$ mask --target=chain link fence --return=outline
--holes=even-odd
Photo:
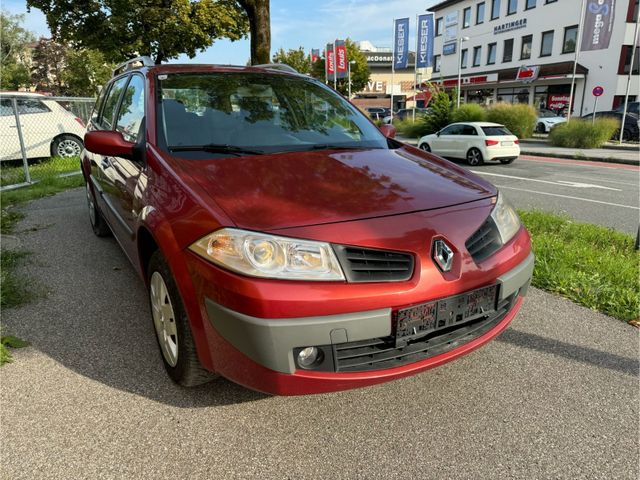
[[[29,93],[0,93],[0,190],[15,188],[57,176],[74,174],[80,171],[79,157],[82,150],[85,127],[95,103],[95,98],[63,97],[54,97]]]

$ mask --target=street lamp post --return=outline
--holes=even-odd
[[[469,37],[464,36],[459,39],[458,50],[458,71],[457,94],[457,108],[461,107],[460,106],[461,92],[461,59],[462,43],[469,40]]]
[[[352,95],[351,88],[352,88],[351,81],[351,66],[352,64],[356,64],[356,60],[352,60],[348,62],[348,99],[350,100]]]

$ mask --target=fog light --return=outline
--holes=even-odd
[[[298,363],[301,367],[306,368],[310,367],[318,360],[319,350],[315,347],[307,347],[303,349],[298,353]]]

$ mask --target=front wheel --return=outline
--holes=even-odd
[[[424,143],[419,146],[420,149],[427,152],[431,152],[431,148],[430,147],[427,143]]]
[[[55,138],[51,145],[51,155],[54,157],[61,157],[65,158],[74,157],[79,157],[84,147],[82,141],[73,135],[65,134]]]
[[[476,148],[471,148],[467,153],[466,157],[467,163],[471,166],[478,166],[483,164],[484,162],[482,155],[482,153]]]
[[[109,236],[111,232],[108,226],[96,204],[94,195],[88,183],[85,184],[87,205],[91,227],[95,235],[99,237],[104,237]]]
[[[196,386],[207,382],[215,378],[213,374],[203,368],[198,359],[188,319],[174,279],[166,262],[160,251],[156,251],[151,257],[148,270],[148,290],[153,322],[165,369],[174,382],[186,387]]]
[[[545,133],[546,131],[546,129],[543,123],[538,123],[536,127],[537,134],[538,133]]]

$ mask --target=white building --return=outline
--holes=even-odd
[[[543,107],[558,109],[568,103],[581,8],[582,0],[445,0],[429,9],[435,13],[434,70],[431,80],[452,89],[457,85],[458,61],[461,65],[462,79],[461,92],[465,101],[486,104],[500,101],[507,102],[527,103],[538,108]],[[574,115],[582,115],[592,112],[594,108],[593,87],[602,86],[605,93],[598,100],[597,111],[613,109],[624,101],[638,10],[638,0],[614,0],[613,28],[607,49],[579,52],[574,99]],[[630,101],[636,100],[640,91],[638,71],[639,54],[637,46],[630,91]],[[525,71],[536,80],[517,80],[519,67],[534,67]],[[587,0],[587,7],[598,9],[604,0]]]

